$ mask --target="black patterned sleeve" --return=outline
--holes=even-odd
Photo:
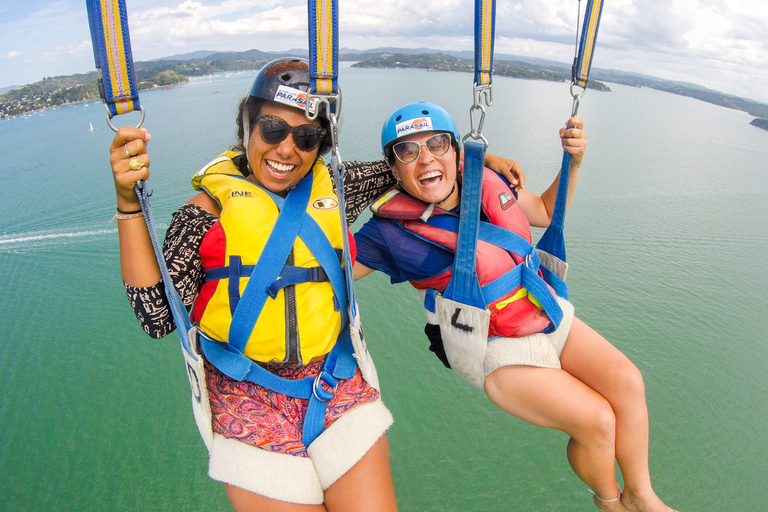
[[[347,219],[349,224],[353,223],[357,218],[375,199],[394,186],[396,182],[387,162],[382,160],[373,162],[348,161],[344,162],[345,168],[344,185]]]
[[[171,278],[186,307],[190,308],[203,282],[203,271],[199,248],[204,236],[217,218],[197,205],[186,204],[174,213],[164,241],[163,250]],[[145,332],[154,338],[161,338],[173,331],[175,327],[169,305],[165,295],[164,285],[162,281],[155,286],[139,288],[125,285],[126,292],[139,322]]]

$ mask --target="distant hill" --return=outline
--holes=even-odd
[[[425,69],[431,71],[448,71],[474,73],[474,59],[470,60],[464,59],[443,53],[419,53],[415,54],[385,53],[373,55],[367,53],[358,55],[358,60],[352,67],[403,68]],[[494,75],[499,76],[505,76],[515,78],[561,82],[569,82],[571,78],[570,70],[558,67],[536,65],[518,61],[503,61],[496,59],[494,63]],[[589,80],[588,88],[604,91],[611,91],[606,85],[596,80]]]
[[[242,52],[229,51],[217,52],[204,50],[176,55],[150,61],[135,62],[138,78],[144,88],[169,85],[183,81],[190,77],[237,70],[258,69],[267,61],[282,57],[296,56],[307,58],[308,52],[304,49],[295,49],[279,52],[267,52],[254,49]],[[0,118],[29,111],[97,97],[97,72],[83,74],[48,78],[30,85],[0,90]],[[768,104],[718,92],[695,84],[665,80],[645,75],[615,70],[592,68],[590,87],[605,90],[610,90],[602,82],[638,87],[646,87],[692,98],[748,113],[756,118],[752,125],[768,129]],[[339,60],[359,62],[361,67],[414,67],[452,71],[471,71],[474,54],[470,51],[451,51],[422,48],[403,48],[383,47],[365,51],[343,48],[339,52]],[[494,71],[497,75],[521,78],[560,81],[570,81],[570,65],[551,60],[496,53],[494,57]]]
[[[607,82],[636,87],[646,87],[693,98],[724,107],[743,111],[768,123],[768,104],[755,101],[723,93],[694,84],[661,79],[646,75],[615,70],[592,68],[590,81]],[[570,65],[557,61],[496,53],[494,57],[494,73],[521,78],[526,78],[565,81],[570,80]],[[375,60],[390,59],[390,55],[413,55],[427,53],[449,55],[472,62],[475,54],[469,51],[457,51],[437,50],[421,48],[411,49],[384,47],[365,51],[341,49],[340,60]],[[526,76],[524,70],[534,71],[533,76]],[[498,72],[508,66],[508,73]],[[763,127],[761,123],[751,123],[757,126]]]

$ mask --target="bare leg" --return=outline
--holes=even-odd
[[[611,499],[619,494],[620,488],[615,477],[615,419],[609,403],[595,391],[563,370],[523,366],[505,366],[494,371],[485,379],[485,390],[490,400],[501,409],[534,425],[562,430],[571,436],[567,452],[569,461],[575,473],[602,499]],[[620,501],[602,503],[601,510],[621,512],[626,510]]]
[[[621,501],[628,510],[647,512],[672,512],[656,495],[651,485],[648,456],[649,448],[649,424],[644,383],[641,373],[629,359],[599,334],[577,318],[575,318],[561,358],[562,369],[597,392],[607,400],[615,414],[616,428],[615,444],[617,461],[624,477],[625,487]],[[599,495],[605,500],[614,496]],[[596,502],[600,508],[607,504]]]
[[[326,512],[325,506],[321,505],[301,505],[272,499],[231,485],[225,484],[226,493],[235,512]]]
[[[354,466],[328,488],[325,493],[325,503],[329,512],[397,512],[397,506],[390,464],[390,455],[387,437],[384,434]]]

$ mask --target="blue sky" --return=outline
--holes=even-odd
[[[606,0],[593,66],[622,70],[699,84],[716,90],[768,103],[768,8],[763,0]],[[305,0],[127,0],[134,60],[146,60],[199,50],[283,50],[307,47]],[[45,77],[87,72],[94,68],[84,0],[4,0],[0,5],[0,87],[32,83]],[[385,46],[472,50],[472,0],[340,0],[340,46],[360,50]],[[497,0],[497,52],[571,62],[578,0]]]

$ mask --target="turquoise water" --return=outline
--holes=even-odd
[[[590,141],[575,200],[566,225],[571,293],[579,315],[629,355],[645,374],[651,420],[651,470],[656,491],[680,511],[766,510],[768,395],[768,271],[765,264],[768,247],[768,133],[751,126],[746,114],[651,90],[614,86],[612,94],[589,91],[581,107]],[[92,102],[0,122],[0,178],[0,289],[4,343],[0,349],[0,511],[165,511],[230,510],[221,486],[206,477],[206,454],[191,417],[187,384],[175,335],[152,341],[139,328],[121,289],[115,225],[107,223],[115,207],[107,149],[113,133],[105,126],[103,105]],[[426,348],[417,296],[407,285],[389,286],[385,277],[375,275],[359,283],[359,299],[369,345],[379,368],[385,400],[397,419],[389,434],[395,482],[401,511],[488,511],[593,510],[588,492],[566,464],[564,434],[537,428],[504,414],[446,370]],[[162,230],[172,211],[190,196],[190,175],[234,140],[234,107],[254,77],[253,73],[198,79],[175,89],[142,93],[151,134],[153,207]],[[446,105],[467,132],[472,75],[344,68],[341,75],[344,98],[341,152],[348,159],[377,159],[380,123],[390,111],[404,102],[427,99]],[[517,158],[527,171],[527,187],[538,192],[550,183],[562,157],[555,132],[571,111],[567,85],[497,78],[485,128],[492,152]]]

